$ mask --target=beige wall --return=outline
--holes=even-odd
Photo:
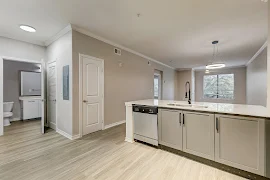
[[[246,93],[247,104],[254,105],[259,105],[266,106],[267,96],[267,48],[265,48],[258,57],[251,62],[247,67],[246,78],[247,78],[246,91],[247,95]]]
[[[104,76],[105,80],[104,99],[104,116],[105,126],[116,122],[125,120],[125,107],[124,103],[127,101],[145,99],[153,98],[153,84],[154,70],[156,69],[163,72],[163,91],[162,95],[163,99],[175,99],[175,86],[174,86],[176,74],[174,70],[164,66],[151,62],[151,66],[148,65],[147,60],[143,58],[123,50],[122,51],[122,55],[120,56],[114,54],[114,47],[108,44],[75,31],[73,31],[73,98],[73,133],[74,135],[79,133],[79,64],[79,53],[99,58],[104,59]],[[122,67],[118,67],[120,62],[122,63]]]
[[[196,97],[195,92],[196,87],[195,84],[195,70],[192,70],[191,73],[191,97],[192,95],[191,100],[194,101],[195,101],[195,95]]]
[[[57,91],[56,95],[57,103],[57,128],[62,131],[70,135],[72,135],[72,89],[73,91],[72,82],[72,32],[70,31],[57,40],[47,47],[46,54],[46,60],[49,61],[56,61],[57,81],[57,85],[56,89]],[[69,93],[70,99],[68,100],[63,100],[63,95],[62,91],[63,87],[63,82],[62,78],[63,66],[67,66],[65,65],[69,65]]]
[[[185,92],[186,92],[185,88],[185,84],[188,80],[190,82],[191,88],[191,93],[192,93],[192,70],[185,70],[181,71],[178,71],[177,74],[177,88],[178,86],[177,93],[177,100],[180,100],[181,101],[185,99]],[[191,94],[191,96],[195,95],[193,94]]]
[[[233,73],[234,75],[234,92],[235,90],[234,99],[232,100],[210,99],[204,99],[203,96],[203,76],[205,75],[205,71],[196,71],[195,74],[195,100],[199,102],[210,102],[225,103],[244,104],[246,103],[246,67],[241,67],[237,68],[229,68],[217,70],[209,74],[229,74]]]

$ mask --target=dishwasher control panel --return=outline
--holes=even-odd
[[[157,107],[149,106],[135,105],[133,105],[133,112],[137,112],[151,114],[156,114],[158,113],[158,109]]]

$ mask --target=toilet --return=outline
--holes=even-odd
[[[3,115],[4,117],[3,124],[4,126],[8,126],[10,125],[10,121],[13,115],[13,108],[14,102],[4,102],[3,105],[3,113],[4,111]]]

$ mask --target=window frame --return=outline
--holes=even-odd
[[[154,87],[153,92],[153,98],[157,100],[161,100],[162,98],[162,74],[158,73],[154,73],[154,82],[153,80],[154,84],[153,89]],[[157,93],[159,94],[157,96],[155,96],[155,79],[157,79],[158,89]]]
[[[235,100],[235,74],[233,73],[221,73],[219,74],[207,74],[203,75],[203,95],[203,99],[216,100],[227,100],[225,101]],[[222,98],[218,97],[219,95],[218,90],[219,92],[219,88],[218,84],[219,80],[219,75],[233,75],[233,98]],[[206,76],[216,76],[217,78],[217,93],[215,98],[207,97],[205,97],[205,93],[204,84],[205,79],[204,78]]]

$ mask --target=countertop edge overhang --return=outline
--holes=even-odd
[[[192,105],[207,106],[207,108],[203,107],[186,107],[187,104],[188,106],[188,102],[186,101],[163,100],[148,99],[144,100],[126,102],[125,105],[127,106],[138,105],[153,106],[161,108],[170,109],[189,111],[204,112],[221,114],[230,115],[247,116],[251,117],[270,118],[270,110],[263,106],[254,105],[234,104],[221,103],[199,102],[192,102]],[[176,104],[185,105],[183,106],[177,106],[167,105],[169,104]]]

